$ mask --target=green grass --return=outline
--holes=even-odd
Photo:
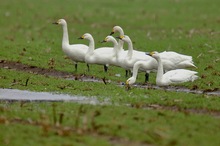
[[[220,38],[219,34],[220,14],[219,0],[187,0],[183,1],[173,0],[164,1],[158,0],[151,1],[141,0],[130,1],[126,0],[122,1],[108,1],[96,0],[92,1],[80,0],[67,0],[63,1],[53,0],[42,0],[34,1],[22,0],[20,1],[2,1],[0,7],[0,20],[1,31],[0,60],[9,60],[49,69],[48,63],[52,58],[55,62],[54,69],[79,74],[84,74],[100,78],[104,77],[111,80],[109,84],[89,82],[74,81],[5,69],[0,68],[0,88],[13,88],[25,90],[65,93],[75,95],[94,96],[101,100],[108,99],[111,105],[81,105],[73,103],[41,103],[0,102],[0,145],[128,145],[193,145],[219,145],[220,127],[219,118],[207,114],[213,111],[220,112],[220,106],[219,97],[213,96],[149,89],[141,89],[133,87],[131,91],[126,91],[124,87],[116,85],[115,82],[126,82],[124,69],[110,66],[108,73],[103,73],[103,66],[91,65],[91,71],[87,72],[86,64],[80,63],[78,67],[78,73],[74,72],[73,62],[66,58],[61,49],[62,30],[61,26],[51,24],[62,17],[67,21],[71,43],[89,43],[84,40],[77,40],[81,35],[88,32],[94,36],[97,47],[106,46],[112,46],[112,44],[102,44],[98,42],[104,39],[111,31],[114,25],[120,25],[132,40],[136,49],[144,51],[173,51],[192,56],[195,63],[198,68],[200,79],[192,83],[185,83],[177,86],[183,86],[189,88],[197,87],[202,90],[220,88]],[[57,120],[61,112],[65,115],[60,127],[54,126],[54,118],[53,109],[55,104]],[[155,109],[146,109],[151,105],[160,105],[177,110]],[[142,72],[137,79],[138,84],[145,80]],[[155,74],[150,74],[150,83],[155,84]],[[189,112],[186,110],[197,111],[208,111],[205,113]],[[27,78],[29,78],[28,86],[24,86]],[[121,74],[121,77],[116,77],[115,74]],[[127,107],[127,103],[135,108]]]
[[[219,120],[207,115],[198,115],[159,110],[146,110],[131,108],[124,106],[106,106],[82,105],[71,103],[9,103],[1,102],[1,114],[1,122],[0,126],[5,132],[0,133],[2,142],[11,145],[15,144],[20,145],[24,144],[22,140],[25,139],[26,141],[25,145],[31,144],[34,145],[39,145],[39,143],[43,145],[100,145],[112,145],[114,138],[117,145],[126,145],[126,143],[130,143],[130,145],[137,144],[169,145],[218,145],[220,142],[218,138],[219,136]],[[63,114],[62,123],[57,122],[60,114]],[[18,138],[14,130],[20,131],[21,133]],[[94,140],[94,138],[98,138],[98,140]],[[31,143],[34,141],[38,143]]]

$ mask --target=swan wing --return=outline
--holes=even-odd
[[[173,70],[168,72],[164,74],[164,77],[168,79],[173,83],[178,83],[182,82],[193,81],[199,77],[194,74],[197,74],[197,72],[183,69],[176,69],[178,70]]]
[[[196,67],[193,63],[192,58],[192,56],[189,56],[185,55],[170,51],[169,52],[163,51],[165,52],[160,53],[160,56],[164,66],[165,71],[166,70],[177,69],[182,68],[193,67],[197,68]]]

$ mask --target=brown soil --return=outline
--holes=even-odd
[[[49,76],[57,77],[62,78],[73,78],[75,80],[86,80],[90,79],[96,81],[103,81],[100,79],[98,79],[94,77],[90,76],[86,76],[83,74],[78,75],[74,74],[68,72],[58,71],[54,69],[50,69],[40,68],[36,66],[30,65],[26,65],[19,62],[8,61],[4,60],[0,60],[0,68],[11,69],[19,71],[24,71],[30,73],[42,75]]]

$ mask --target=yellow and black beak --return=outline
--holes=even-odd
[[[125,37],[123,36],[117,36],[119,37],[115,37],[121,40]]]
[[[60,23],[56,22],[51,23],[54,24],[58,25]]]
[[[104,40],[102,41],[100,42],[102,43],[106,43],[108,41]]]
[[[151,56],[156,53],[152,52],[147,52],[144,54]]]
[[[113,35],[115,32],[113,28],[112,31],[110,34],[111,35]]]
[[[100,42],[103,43],[107,42],[107,38],[106,38],[102,41]]]
[[[84,39],[84,35],[78,38],[79,39]]]
[[[130,90],[131,88],[131,87],[128,81],[126,81],[125,86],[126,90]]]
[[[109,34],[112,35],[116,32],[113,31]]]

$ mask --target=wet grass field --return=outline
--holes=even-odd
[[[102,101],[108,99],[109,105],[92,105],[69,102],[24,102],[0,101],[0,145],[10,146],[15,145],[61,145],[65,146],[78,145],[159,145],[183,145],[193,146],[198,145],[219,145],[220,127],[220,101],[219,96],[213,96],[205,94],[196,94],[163,90],[148,87],[144,89],[134,85],[131,90],[127,91],[122,84],[126,81],[125,73],[123,69],[111,66],[106,74],[103,70],[103,66],[91,65],[91,71],[88,72],[85,64],[79,63],[77,72],[75,72],[73,63],[64,54],[61,49],[62,30],[61,26],[53,25],[60,18],[67,19],[70,43],[87,43],[89,42],[76,39],[87,32],[93,35],[97,47],[112,46],[112,43],[99,44],[112,30],[113,26],[118,25],[124,29],[126,35],[129,35],[133,42],[135,49],[143,51],[173,51],[192,56],[195,64],[198,68],[193,70],[198,71],[200,78],[193,82],[173,86],[178,88],[186,88],[191,90],[212,91],[219,91],[220,83],[220,16],[219,1],[197,0],[192,1],[188,0],[182,1],[176,0],[162,1],[158,0],[150,1],[140,0],[130,1],[126,0],[120,1],[113,0],[109,1],[93,0],[95,1],[77,0],[72,1],[44,0],[35,1],[22,0],[18,1],[2,1],[0,7],[0,24],[1,28],[0,37],[1,41],[0,48],[0,62],[12,62],[27,65],[33,68],[42,68],[74,75],[75,80],[28,71],[24,68],[19,70],[6,66],[0,68],[0,87],[43,92],[52,92],[91,97],[95,97]],[[104,82],[85,82],[79,79],[86,76],[103,81]],[[140,73],[137,80],[137,84],[142,84],[144,80],[144,74]],[[155,74],[151,73],[149,85],[155,85]],[[106,85],[103,80],[107,81]]]

